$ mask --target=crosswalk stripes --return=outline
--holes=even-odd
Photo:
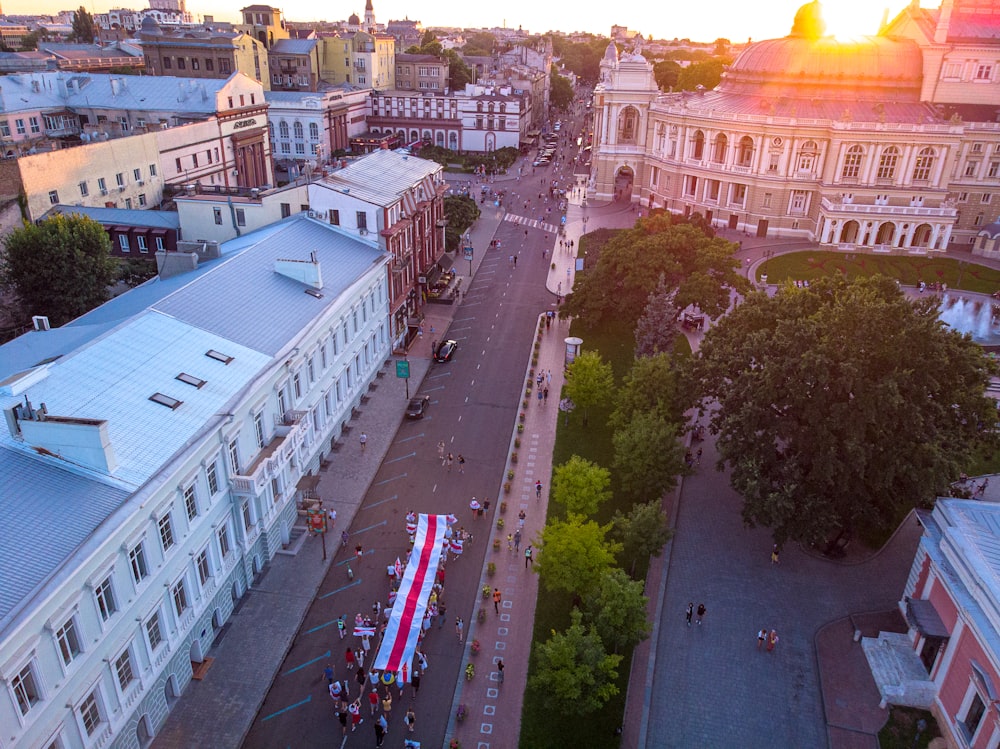
[[[506,213],[503,220],[530,227],[543,230],[552,233],[556,233],[559,229],[554,225],[534,219],[527,218],[516,214]]]

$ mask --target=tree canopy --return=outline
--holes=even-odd
[[[480,210],[474,199],[463,195],[444,197],[444,214],[448,222],[445,232],[447,251],[454,251],[459,247],[462,236],[468,228],[473,225],[480,215]]]
[[[679,74],[676,86],[678,90],[695,90],[699,85],[710,90],[715,88],[720,82],[725,67],[732,61],[728,58],[714,58],[701,62],[696,62],[682,69]]]
[[[609,402],[613,394],[614,384],[614,375],[610,364],[603,362],[599,352],[593,351],[586,351],[577,356],[567,369],[566,381],[563,392],[584,412],[584,424],[587,425],[589,409],[602,403]]]
[[[667,491],[676,486],[676,476],[685,471],[684,448],[680,438],[681,427],[675,422],[669,421],[661,414],[654,412],[635,413],[625,426],[615,431],[612,438],[614,449],[614,465],[623,490],[635,499],[644,501],[658,499]]]
[[[659,88],[664,91],[668,91],[676,87],[682,69],[681,65],[672,60],[665,60],[654,63],[654,77]]]
[[[673,301],[676,290],[667,287],[665,279],[661,278],[656,288],[649,296],[635,330],[635,353],[637,357],[648,357],[660,353],[672,351],[678,332],[678,319],[679,311]]]
[[[117,263],[110,255],[111,245],[107,234],[101,225],[89,218],[77,215],[56,215],[37,224],[26,224],[8,234],[4,241],[5,253],[0,262],[0,281],[13,287],[24,315],[46,315],[54,326],[62,325],[106,301],[109,297],[109,286],[116,279]]]
[[[551,499],[564,506],[569,513],[585,516],[593,515],[602,504],[611,498],[610,483],[610,472],[604,468],[575,454],[566,462],[556,467],[553,473],[551,492]]]
[[[496,42],[496,36],[487,32],[475,32],[466,36],[466,43],[461,50],[464,55],[483,56],[488,56],[492,55]]]
[[[634,505],[627,515],[617,510],[612,520],[611,537],[621,545],[620,556],[623,566],[628,568],[630,574],[634,574],[636,565],[652,556],[659,556],[664,545],[673,536],[673,532],[668,526],[667,516],[663,511],[659,499]]]
[[[606,37],[596,37],[584,42],[575,42],[558,35],[552,35],[553,53],[562,66],[576,74],[580,79],[588,81],[596,81],[600,73],[600,63],[610,40]]]
[[[550,102],[552,106],[561,111],[565,111],[573,101],[574,95],[573,86],[567,78],[559,74],[555,65],[552,65],[550,72]]]
[[[747,279],[739,273],[739,261],[733,256],[737,245],[712,235],[710,228],[698,226],[701,216],[684,219],[660,212],[638,220],[633,228],[620,231],[600,248],[596,262],[588,256],[587,269],[577,275],[572,293],[566,297],[562,314],[582,317],[596,321],[615,318],[635,327],[651,293],[655,291],[661,277],[667,290],[677,290],[672,301],[680,310],[694,304],[711,317],[717,317],[729,307],[731,290],[743,291],[750,287]]]
[[[648,600],[643,594],[645,585],[643,580],[632,580],[624,570],[615,567],[607,570],[602,574],[595,588],[585,601],[584,610],[584,621],[594,626],[602,641],[616,652],[636,645],[648,636],[650,627],[646,614]]]
[[[773,299],[756,291],[706,333],[695,367],[700,395],[719,406],[711,412],[710,428],[716,435],[721,462],[730,464],[732,485],[744,498],[743,519],[748,524],[770,527],[778,544],[789,538],[810,543],[861,528],[883,531],[893,528],[910,508],[928,503],[959,475],[976,449],[995,441],[996,407],[984,392],[995,367],[975,342],[945,327],[938,319],[936,297],[908,301],[891,279],[877,276],[850,281],[841,278],[816,280],[809,288],[784,287]]]
[[[681,392],[680,375],[670,354],[661,353],[651,356],[637,358],[615,394],[615,409],[608,422],[613,430],[622,430],[635,415],[646,413],[654,413],[674,422],[681,422],[691,399],[687,393]]]
[[[72,22],[72,32],[69,39],[80,43],[92,44],[96,36],[96,32],[93,17],[82,5],[78,10],[73,13]]]
[[[448,84],[451,91],[464,90],[465,85],[473,81],[472,71],[457,52],[451,49],[444,49],[431,30],[426,30],[419,46],[413,45],[405,51],[409,54],[428,54],[446,58],[449,63],[449,79]]]
[[[622,656],[607,653],[604,644],[593,626],[587,628],[582,625],[582,613],[575,608],[571,614],[572,623],[564,633],[552,632],[552,637],[544,643],[538,643],[535,651],[536,665],[531,679],[531,686],[542,698],[550,710],[575,715],[585,715],[599,709],[619,691],[616,681]]]
[[[551,520],[543,529],[535,566],[543,585],[550,591],[563,591],[578,595],[586,595],[595,587],[603,572],[614,564],[614,557],[622,549],[618,543],[607,541],[606,536],[609,526],[601,526],[592,520],[586,520],[579,516],[571,516],[566,520]]]

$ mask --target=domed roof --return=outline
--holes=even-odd
[[[359,24],[360,20],[357,14],[353,13],[348,17],[348,24],[355,25]]]
[[[918,101],[923,70],[921,49],[911,40],[877,36],[861,37],[846,41],[827,36],[812,36],[795,34],[784,38],[762,41],[747,46],[725,72],[718,90],[730,93],[748,93],[771,96],[816,96],[822,98],[870,99],[879,98],[891,101]]]
[[[160,33],[160,27],[157,21],[151,16],[147,16],[142,19],[140,26],[140,33],[155,34]]]

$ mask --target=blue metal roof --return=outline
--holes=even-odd
[[[46,217],[52,214],[77,215],[85,216],[105,225],[120,225],[134,227],[151,227],[180,230],[179,214],[174,211],[165,211],[79,206],[61,204],[55,206],[46,213]]]

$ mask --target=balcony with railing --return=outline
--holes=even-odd
[[[306,411],[288,411],[281,422],[276,428],[270,442],[262,448],[254,461],[242,474],[235,476],[231,479],[231,487],[235,494],[247,497],[257,496],[272,479],[280,475],[300,446],[305,443],[308,424],[303,421]]]
[[[847,215],[874,215],[903,216],[948,219],[955,219],[958,210],[949,206],[934,207],[916,206],[900,206],[863,204],[834,201],[824,197],[821,201],[821,208],[828,213],[837,213]]]

